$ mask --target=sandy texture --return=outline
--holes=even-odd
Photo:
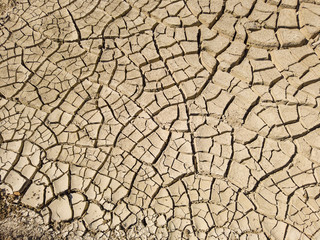
[[[0,191],[0,240],[4,240],[25,239],[30,240],[45,239],[49,240],[58,239],[63,239],[59,233],[58,229],[53,230],[52,226],[45,225],[41,216],[35,212],[31,210],[23,208],[19,202],[19,196],[17,193],[13,194],[6,194],[6,191],[2,188]]]
[[[24,227],[24,235],[48,237],[43,230],[50,227],[50,235],[67,239],[305,239],[320,239],[320,116],[320,62],[319,58],[320,4],[319,0],[246,0],[242,1],[228,0],[156,0],[22,0],[7,10],[0,24],[0,181],[7,194],[16,196],[14,204],[22,215],[15,215],[17,226],[12,225],[7,232],[8,237]],[[29,226],[38,229],[35,233],[29,232]],[[31,224],[26,227],[24,218]]]
[[[11,10],[16,4],[16,0],[0,0],[0,18],[2,18],[6,17],[7,12]]]

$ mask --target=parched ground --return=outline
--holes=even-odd
[[[0,187],[0,239],[239,239],[243,240],[284,239],[320,239],[320,0],[54,0],[27,0],[7,1],[1,0],[0,5]]]

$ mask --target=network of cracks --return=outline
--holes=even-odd
[[[76,239],[288,239],[320,239],[320,46],[320,0],[314,0],[57,0],[18,0],[12,9],[1,15],[0,26],[0,187],[15,196],[15,200],[29,216],[45,226],[55,226],[63,238]]]

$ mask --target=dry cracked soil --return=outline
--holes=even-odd
[[[158,239],[295,240],[320,239],[320,0],[27,0],[1,0],[0,8],[0,239]]]

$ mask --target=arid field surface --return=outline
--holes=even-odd
[[[320,239],[320,0],[15,0],[0,0],[0,239],[140,239],[295,240]]]

